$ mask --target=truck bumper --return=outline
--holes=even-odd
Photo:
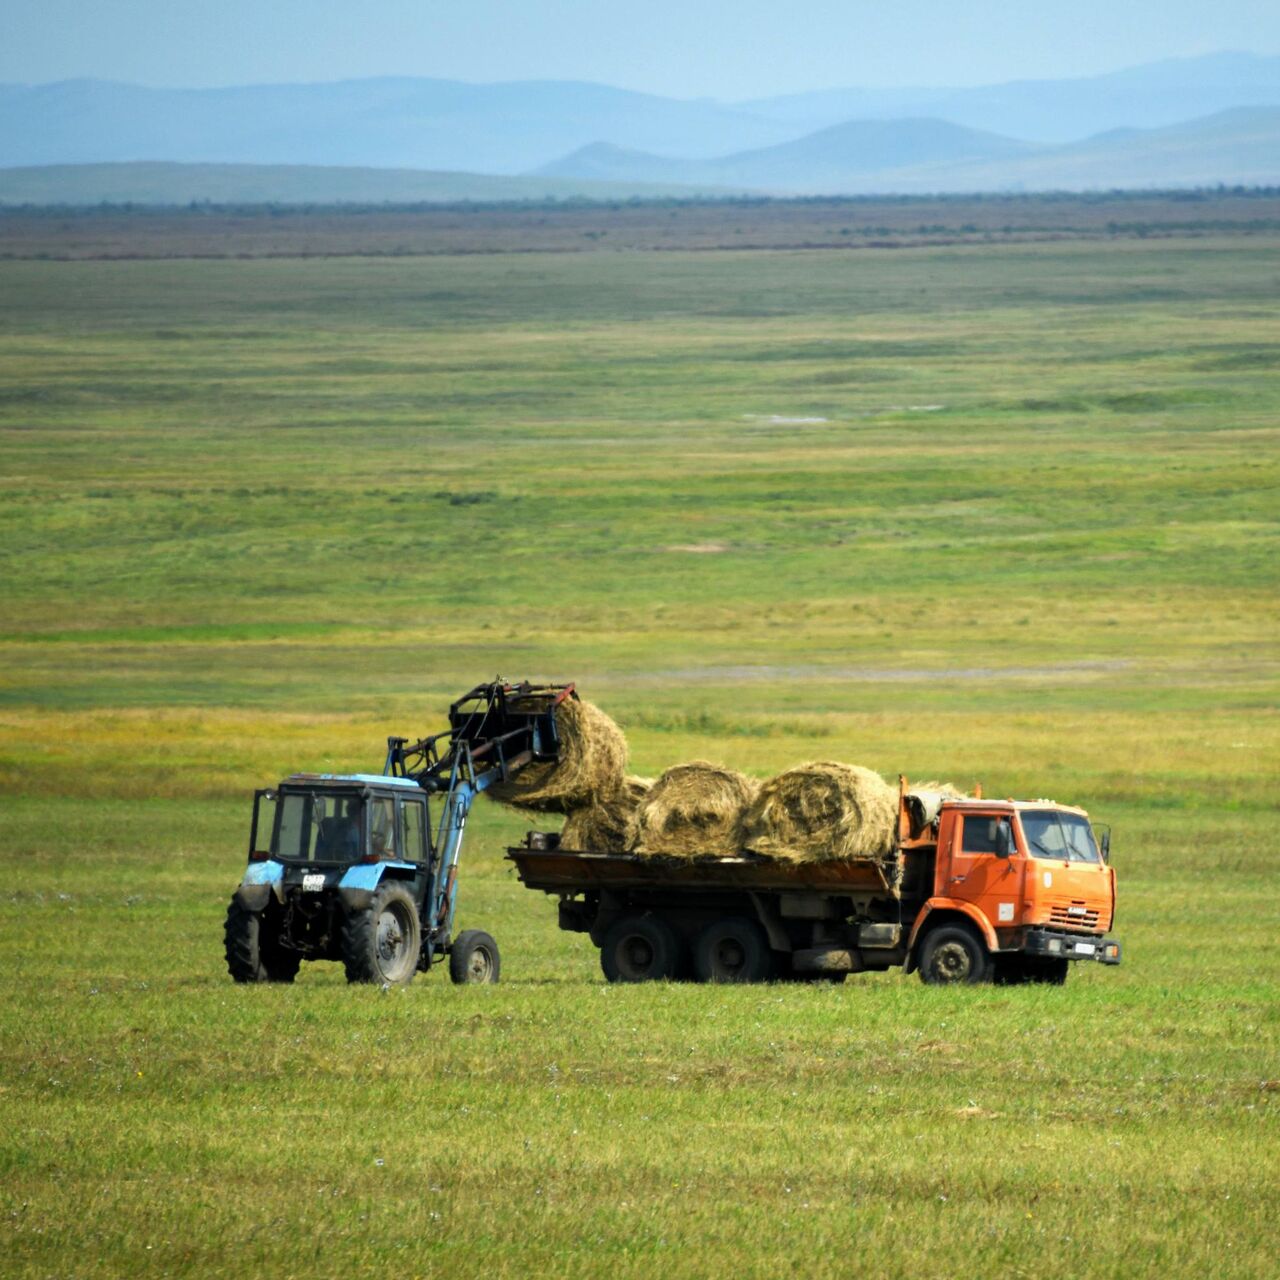
[[[1120,942],[1113,938],[1077,935],[1063,931],[1036,928],[1027,930],[1023,947],[1024,953],[1030,956],[1078,961],[1089,960],[1111,965],[1121,964],[1122,948]]]

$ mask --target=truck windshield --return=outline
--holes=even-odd
[[[1020,817],[1029,852],[1032,856],[1070,861],[1097,863],[1101,860],[1089,824],[1083,817],[1054,810],[1023,810]]]
[[[314,860],[347,861],[358,859],[362,850],[363,802],[359,796],[338,794],[288,793],[280,795],[277,802],[278,818],[271,845],[272,856],[280,859],[309,861]]]

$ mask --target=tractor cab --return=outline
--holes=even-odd
[[[275,788],[256,792],[250,839],[249,862],[270,860],[290,866],[349,866],[353,864],[395,861],[427,869],[431,862],[427,794],[411,779],[369,775],[327,775],[295,774]]]

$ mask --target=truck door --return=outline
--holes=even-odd
[[[996,929],[1014,927],[1020,919],[1022,876],[1026,861],[1018,854],[1010,815],[965,812],[960,818],[960,829],[953,834],[950,864],[945,890],[948,896],[966,901],[979,908]]]

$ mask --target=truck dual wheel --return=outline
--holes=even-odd
[[[348,981],[353,983],[408,984],[417,970],[421,948],[421,929],[416,903],[411,893],[401,882],[385,880],[374,893],[367,909],[348,913],[343,922],[341,938],[342,957]]]
[[[302,959],[298,953],[285,950],[280,946],[277,933],[269,922],[263,920],[263,912],[251,911],[233,897],[228,909],[224,930],[225,955],[229,973],[237,983],[292,982],[297,974]]]
[[[600,956],[602,970],[608,981],[625,983],[672,979],[678,977],[681,965],[682,947],[679,939],[669,924],[660,917],[649,915],[631,915],[618,920],[608,930],[601,945]]]
[[[770,980],[774,973],[774,958],[766,936],[758,923],[744,916],[714,922],[703,929],[696,941],[694,951],[694,969],[699,980],[709,982],[758,982]]]
[[[451,980],[456,984],[493,984],[499,982],[500,970],[500,956],[496,942],[486,931],[468,930],[461,933],[452,944],[449,954],[449,969]]]
[[[926,936],[920,956],[919,971],[922,981],[931,985],[954,984],[975,984],[987,981],[991,975],[991,958],[983,942],[972,929],[963,924],[937,926]]]

